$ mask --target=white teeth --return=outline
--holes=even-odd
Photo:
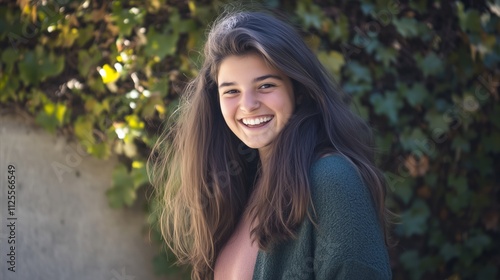
[[[270,121],[273,118],[268,116],[269,117],[264,117],[249,119],[242,119],[242,122],[246,125],[255,125],[262,124],[262,123]]]

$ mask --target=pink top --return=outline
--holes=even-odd
[[[222,249],[217,258],[214,270],[214,280],[252,280],[254,268],[258,252],[258,246],[255,242],[252,244],[250,236],[250,222],[246,215],[243,215],[234,232]]]

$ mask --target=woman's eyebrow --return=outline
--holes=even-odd
[[[258,77],[254,79],[253,80],[254,83],[257,82],[265,80],[269,78],[275,78],[273,79],[283,80],[283,78],[277,75],[270,74],[266,74],[268,75],[265,75]],[[222,82],[218,87],[220,88],[229,86],[233,86],[237,83],[233,82]]]
[[[277,75],[270,74],[266,74],[268,75],[265,75],[258,77],[253,80],[253,82],[257,82],[262,81],[269,78],[275,78],[273,79],[283,80],[283,78]]]
[[[236,85],[235,84],[234,82],[224,82],[220,84],[219,87],[220,88],[224,87]]]

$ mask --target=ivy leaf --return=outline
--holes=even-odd
[[[131,33],[134,27],[140,26],[142,25],[145,12],[141,9],[134,7],[127,9],[123,9],[120,1],[113,1],[113,5],[111,19],[118,27],[120,34],[126,36],[130,36]]]
[[[301,1],[300,0],[297,4],[296,13],[301,18],[303,23],[306,28],[313,27],[317,29],[321,29],[321,16],[323,12],[320,7],[316,5],[311,2]]]
[[[152,83],[150,90],[153,94],[158,94],[163,98],[167,96],[169,92],[170,82],[170,80],[166,77],[162,77],[157,79],[155,77]]]
[[[430,211],[428,206],[424,201],[420,199],[416,199],[413,203],[410,209],[403,212],[401,216],[401,220],[405,222],[399,225],[398,229],[404,236],[409,237],[413,235],[421,235],[427,231],[427,221],[430,215]]]
[[[59,29],[58,27],[59,34],[56,41],[54,42],[54,46],[60,46],[58,47],[68,48],[72,46],[77,38],[79,37],[79,29],[75,28],[72,28],[68,25],[62,25]]]
[[[102,159],[107,159],[110,155],[111,151],[109,145],[105,142],[101,142],[91,145],[88,149],[88,151],[89,153],[97,158]]]
[[[470,203],[471,197],[471,193],[468,187],[466,178],[462,176],[457,177],[450,175],[448,178],[448,185],[453,191],[445,194],[445,198],[446,204],[454,213],[458,213],[466,206]]]
[[[128,172],[126,167],[122,164],[118,164],[115,168],[113,172],[113,185],[111,189],[107,190],[106,194],[108,198],[108,201],[111,207],[116,208],[122,207],[126,205],[131,206],[136,199],[136,193],[133,184],[133,179]]]
[[[77,137],[80,141],[82,145],[86,147],[87,149],[92,145],[93,145],[95,141],[93,135],[93,123],[88,116],[80,116],[75,120],[74,125],[74,132]]]
[[[176,28],[176,32],[181,33],[187,33],[195,31],[199,28],[198,27],[193,19],[184,20],[180,20],[180,22],[178,23],[173,23],[171,18],[171,24],[175,26],[178,26],[178,28]],[[179,25],[174,25],[174,24],[178,24]]]
[[[103,104],[99,103],[96,99],[91,97],[92,98],[89,98],[85,101],[84,106],[86,111],[91,113],[96,116],[99,116],[105,108]]]
[[[133,182],[132,178],[129,173],[126,166],[122,164],[118,164],[115,168],[113,172],[113,187],[126,188],[132,188],[133,186]]]
[[[418,24],[417,19],[404,17],[405,18],[398,19],[394,19],[394,23],[393,23],[397,30],[399,34],[406,38],[409,38],[418,36]]]
[[[446,262],[447,262],[453,258],[458,257],[460,252],[457,245],[451,245],[451,244],[447,242],[441,247],[440,252]]]
[[[101,93],[105,92],[105,86],[103,82],[101,77],[94,77],[91,75],[87,77],[87,83],[89,87],[89,89],[96,93]]]
[[[172,33],[166,32],[158,33],[152,26],[148,31],[147,36],[146,34],[147,42],[144,51],[145,54],[152,57],[156,57],[160,60],[164,58],[167,55],[172,55],[175,53],[178,39],[179,36],[177,32]]]
[[[328,33],[331,42],[336,42],[334,41],[341,40],[339,41],[344,42],[348,41],[349,33],[349,24],[348,19],[345,15],[341,14],[342,15],[339,15],[335,22],[331,21],[328,21],[328,25],[326,30]]]
[[[371,105],[374,105],[375,113],[379,115],[384,115],[388,117],[391,124],[397,124],[398,112],[403,106],[403,103],[399,96],[394,92],[387,92],[383,95],[378,93],[373,94],[370,98]]]
[[[64,104],[60,103],[55,104],[48,100],[44,100],[44,109],[37,114],[35,121],[50,132],[55,132],[56,128],[64,124],[66,120],[66,114],[67,108]]]
[[[416,82],[418,83],[413,84],[411,88],[410,87],[404,95],[409,104],[414,107],[418,105],[421,105],[425,99],[430,97],[428,92],[425,86],[421,83]]]
[[[1,56],[1,61],[5,63],[6,65],[5,72],[10,73],[11,73],[14,66],[15,61],[18,59],[18,56],[15,50],[11,48],[8,48],[4,50]]]
[[[361,96],[365,93],[370,91],[372,88],[373,87],[369,84],[363,83],[345,82],[342,87],[344,92],[345,92],[352,96]]]
[[[466,11],[464,11],[463,3],[459,2],[457,2],[457,14],[459,19],[459,23],[462,30],[466,32],[468,31],[473,33],[477,33],[481,31],[481,20],[479,11],[474,9],[470,9]]]
[[[372,13],[373,10],[374,12],[375,6],[373,3],[371,3],[363,1],[363,3],[361,5],[361,12],[362,10],[363,14],[368,15]]]
[[[391,179],[392,180],[387,180],[393,193],[399,197],[403,202],[406,206],[408,204],[413,196],[414,191],[413,186],[414,180],[411,179],[407,177],[403,177],[395,175],[386,176],[388,175],[385,176]]]
[[[421,278],[423,272],[421,268],[421,258],[417,250],[407,250],[401,254],[399,258],[403,266],[406,270],[411,271],[410,276],[412,280],[422,279]]]
[[[35,119],[36,123],[38,124],[48,131],[52,133],[54,133],[57,127],[58,123],[57,119],[52,115],[47,114],[45,111],[39,111]]]
[[[89,72],[90,73],[92,68],[96,68],[98,66],[98,62],[102,59],[102,55],[94,44],[88,51],[86,50],[80,50],[78,53],[78,63],[77,68],[80,75],[85,78],[89,76]]]
[[[83,47],[93,36],[95,26],[92,24],[90,24],[83,28],[80,28],[78,33],[78,37],[76,40],[78,46]],[[92,46],[95,47],[95,45]]]
[[[51,51],[48,55],[43,51],[41,47],[36,46],[35,51],[38,61],[39,68],[42,73],[42,81],[45,81],[46,78],[56,76],[60,74],[64,70],[65,58],[66,57],[58,55]]]
[[[482,254],[484,250],[490,246],[492,241],[490,237],[489,236],[482,233],[478,233],[471,237],[466,240],[464,245],[469,248],[472,253],[474,257],[480,256]]]
[[[64,56],[56,56],[52,51],[48,54],[44,51],[42,46],[38,46],[35,48],[35,52],[30,51],[24,54],[24,58],[19,62],[19,75],[22,81],[27,85],[36,85],[44,81],[49,77],[55,76],[61,73],[64,68]]]
[[[148,99],[145,103],[141,113],[141,116],[146,119],[148,119],[154,117],[155,113],[158,109],[158,108],[163,107],[163,101],[158,93],[149,98]]]
[[[381,46],[380,46],[376,48],[375,60],[382,62],[385,67],[389,66],[391,62],[395,62],[397,57],[397,52],[398,51],[393,48],[388,48]]]
[[[362,65],[358,62],[356,61],[352,61],[347,64],[346,68],[348,73],[349,79],[355,83],[361,82],[363,81],[369,83],[373,82],[372,81],[372,77],[369,68]]]
[[[108,190],[107,189],[106,194],[110,207],[115,208],[120,208],[126,206],[131,206],[136,199],[136,193],[133,189],[129,188],[112,188]]]
[[[419,54],[415,55],[415,60],[416,60],[419,67],[422,71],[425,77],[427,77],[431,75],[435,75],[442,72],[443,70],[443,63],[441,59],[434,52],[430,52],[422,59],[421,55]]]
[[[41,73],[39,73],[35,55],[33,52],[29,52],[24,55],[24,57],[22,60],[19,64],[20,79],[24,81],[24,83],[28,85],[31,84],[38,84],[41,79]]]
[[[340,71],[345,62],[343,55],[339,52],[335,51],[326,52],[322,51],[318,53],[318,57],[319,59],[325,67],[334,77],[338,77],[340,75]]]
[[[149,180],[145,164],[143,162],[139,161],[134,161],[132,164],[131,178],[132,176],[133,180],[134,189],[138,189],[141,186],[145,184],[149,183]]]
[[[418,128],[411,129],[413,128],[405,128],[401,134],[400,137],[400,141],[401,145],[405,151],[411,152],[412,154],[416,154],[417,156],[421,156],[422,154],[420,145],[417,144],[420,143],[424,140],[422,139],[427,139],[427,136],[423,133],[421,129],[417,127]]]
[[[442,113],[439,113],[433,109],[429,110],[428,110],[424,117],[431,131],[433,137],[437,137],[440,135],[449,131],[449,124],[447,120]]]
[[[375,53],[374,52],[380,48],[383,48],[383,46],[375,37],[371,37],[364,33],[356,33],[352,40],[355,46],[360,48],[364,48],[366,52],[367,53],[371,55]]]
[[[427,1],[425,0],[413,0],[415,1],[411,1],[408,3],[411,8],[421,13],[425,12],[427,9]]]

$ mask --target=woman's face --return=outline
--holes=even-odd
[[[268,152],[266,147],[273,141],[284,127],[293,113],[295,106],[294,94],[291,80],[277,69],[270,67],[262,57],[254,52],[243,56],[227,56],[220,65],[218,75],[218,87],[221,110],[226,123],[235,135],[249,147],[258,149],[262,157]]]

